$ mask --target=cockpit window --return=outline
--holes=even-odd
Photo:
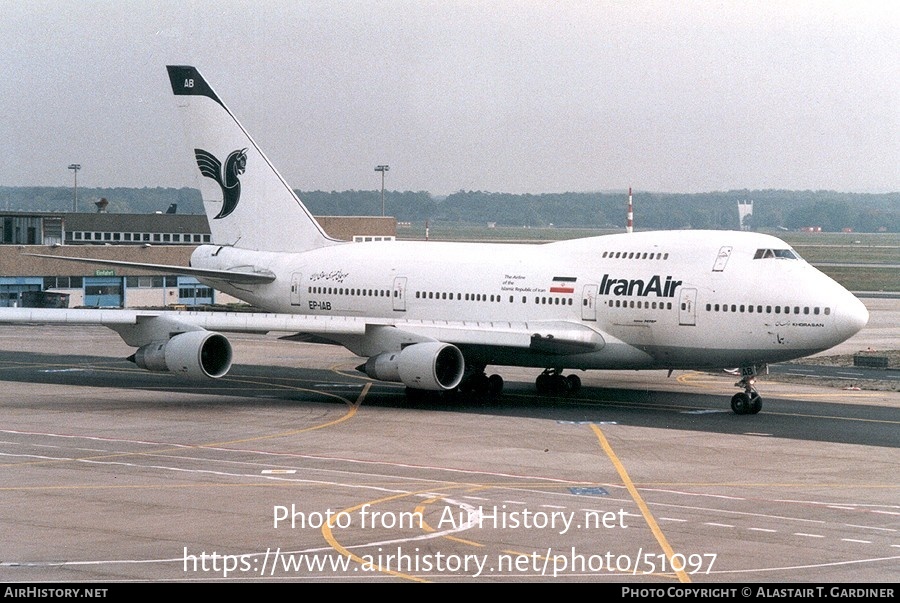
[[[801,258],[793,250],[787,249],[758,249],[754,255],[754,259],[767,259],[771,258],[790,259],[796,260]]]
[[[774,251],[776,258],[791,259],[800,259],[798,255],[793,251],[789,249],[776,249]]]

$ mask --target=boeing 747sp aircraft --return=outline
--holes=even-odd
[[[772,236],[747,232],[709,231],[666,231],[623,234],[541,244],[489,244],[394,241],[355,243],[334,240],[326,234],[213,89],[193,66],[168,66],[172,89],[187,128],[191,163],[195,165],[213,241],[194,250],[190,267],[152,266],[112,261],[97,262],[188,274],[265,312],[252,314],[76,309],[67,310],[1,309],[0,323],[102,324],[118,332],[137,351],[130,359],[143,369],[202,377],[221,378],[232,367],[232,348],[223,332],[289,332],[315,335],[317,340],[342,345],[365,360],[358,368],[373,379],[404,383],[410,395],[423,390],[500,395],[504,379],[484,373],[488,365],[543,368],[535,383],[540,394],[579,390],[580,377],[564,370],[617,369],[711,369],[741,367],[740,391],[730,401],[736,414],[758,413],[763,404],[752,383],[762,366],[824,351],[857,333],[868,321],[867,309],[850,292],[803,260],[786,243]]]

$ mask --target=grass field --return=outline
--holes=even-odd
[[[869,291],[900,292],[900,233],[815,233],[778,231],[769,233],[787,242],[805,259],[816,266],[823,263],[862,264],[866,266],[819,266],[821,270],[852,291]],[[544,242],[618,233],[622,230],[563,228],[487,227],[483,225],[440,223],[429,226],[429,240],[451,241]],[[398,239],[421,240],[425,239],[425,224],[414,224],[410,227],[398,228]]]

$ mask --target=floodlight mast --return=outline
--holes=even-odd
[[[68,165],[68,169],[72,170],[74,175],[73,201],[73,213],[77,213],[77,172],[81,169],[81,165],[76,163]]]
[[[382,216],[385,216],[385,203],[384,199],[385,177],[385,173],[390,169],[388,165],[379,165],[375,167],[375,172],[381,172],[382,183],[381,184],[381,196],[382,212]]]

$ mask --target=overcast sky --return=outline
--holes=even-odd
[[[70,163],[80,162],[79,187],[196,187],[196,174],[174,104],[165,64],[194,64],[295,189],[380,189],[376,164],[390,164],[386,188],[446,194],[460,189],[521,193],[634,189],[667,192],[698,192],[746,188],[827,189],[850,192],[900,192],[900,1],[584,1],[283,1],[0,1],[0,137],[6,149],[0,165],[0,186],[71,186]]]

